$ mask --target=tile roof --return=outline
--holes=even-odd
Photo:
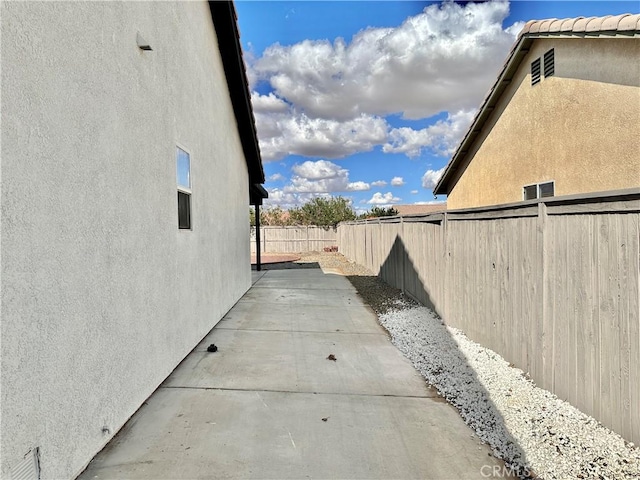
[[[615,36],[631,38],[640,38],[640,14],[623,14],[615,16],[610,15],[601,17],[583,17],[560,19],[532,20],[526,23],[513,46],[494,84],[485,97],[471,125],[456,150],[440,179],[433,190],[434,194],[448,194],[454,186],[450,184],[454,175],[461,167],[462,162],[481,130],[484,123],[489,117],[502,94],[510,83],[515,73],[535,39],[552,37],[563,38],[575,37],[582,38],[610,38]]]
[[[582,17],[559,19],[532,20],[527,22],[520,33],[520,36],[531,34],[534,35],[548,35],[583,34],[620,33],[638,31],[640,30],[640,14],[622,14],[614,16],[610,15],[601,17]]]

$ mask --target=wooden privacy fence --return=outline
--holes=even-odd
[[[301,226],[261,226],[261,252],[280,253],[294,253],[312,251],[322,251],[324,247],[329,247],[337,245],[337,235],[335,227]],[[251,252],[256,253],[256,245],[255,228],[252,228],[251,235]]]
[[[555,393],[630,441],[640,443],[640,244],[640,188],[605,195],[548,198],[503,206],[454,211],[433,215],[344,223],[338,226],[338,245],[344,256],[369,268],[387,282],[434,309],[447,324],[461,329],[472,339],[492,349],[529,374],[538,385]]]

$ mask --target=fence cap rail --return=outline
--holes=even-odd
[[[549,207],[568,206],[581,206],[575,213],[588,213],[592,209],[594,213],[604,211],[598,204],[606,203],[611,204],[618,202],[634,202],[640,200],[640,187],[628,189],[551,197],[542,198],[505,204],[449,210],[427,214],[400,215],[391,217],[380,217],[346,222],[342,222],[337,226],[344,225],[378,224],[385,223],[398,223],[402,222],[411,223],[423,222],[428,223],[438,223],[445,219],[449,220],[496,218],[505,218],[529,216],[535,216],[534,210],[541,204]],[[628,205],[620,207],[619,211],[635,211],[640,209],[640,203],[637,209]],[[610,205],[606,210],[615,211],[619,210],[614,206]],[[562,213],[572,213],[565,209]]]
[[[548,197],[505,204],[486,206],[452,210],[447,210],[447,213],[452,213],[461,214],[524,208],[539,204],[554,205],[561,205],[587,203],[626,201],[640,199],[640,187],[627,189],[601,192],[595,192],[552,197]]]

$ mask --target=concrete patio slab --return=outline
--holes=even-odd
[[[298,289],[315,289],[346,290],[356,292],[351,283],[345,277],[334,278],[328,275],[303,275],[305,270],[281,270],[279,271],[274,271],[258,280],[255,285],[256,288],[275,288]],[[292,274],[289,272],[297,272]]]
[[[324,275],[320,269],[252,272],[256,284],[185,359],[78,478],[83,480],[112,478],[147,479],[275,478],[282,479],[315,478],[384,479],[388,478],[459,479],[484,478],[484,473],[502,465],[477,439],[452,407],[441,399],[391,343],[372,312],[340,275]],[[215,342],[219,351],[210,354],[205,348]],[[327,360],[329,354],[335,355],[336,361]]]
[[[436,396],[435,392],[427,387],[422,377],[384,335],[370,334],[311,333],[268,331],[240,331],[215,329],[173,373],[162,386],[169,387],[211,388],[342,394],[416,396]],[[220,349],[213,355],[205,350],[212,342]],[[337,361],[326,360],[330,354],[336,355]]]
[[[357,294],[355,290],[337,289],[327,289],[295,288],[251,288],[243,297],[239,302],[251,302],[263,304],[267,308],[272,304],[282,304],[294,306],[326,306],[355,307],[363,307],[364,304]],[[343,277],[335,276],[331,277],[340,280],[344,280]]]
[[[428,398],[369,397],[343,395],[319,395],[248,391],[244,392],[218,390],[160,389],[134,417],[116,441],[112,442],[83,475],[83,479],[202,479],[225,478],[268,479],[332,478],[349,479],[450,479],[481,478],[481,464],[495,465],[495,460],[486,455],[487,449],[469,435],[469,431],[447,404]]]
[[[387,336],[386,330],[376,322],[371,322],[371,310],[360,308],[350,308],[327,306],[315,306],[311,308],[295,309],[286,304],[270,304],[268,308],[261,304],[250,302],[239,302],[218,324],[216,329],[259,330],[313,332],[376,333]]]
[[[266,272],[267,271],[259,271],[261,272],[255,271],[253,271],[251,272],[252,276],[252,285],[256,283]]]

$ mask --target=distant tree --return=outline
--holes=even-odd
[[[256,222],[255,211],[254,207],[250,207],[249,212],[250,227],[255,227]]]
[[[363,219],[381,217],[395,216],[398,215],[398,211],[392,207],[388,207],[386,208],[374,206],[371,210],[362,214],[358,216],[358,219]]]
[[[289,212],[284,210],[279,206],[274,206],[261,210],[260,217],[260,221],[262,225],[267,226],[283,226],[290,225],[290,219]]]
[[[290,218],[293,224],[308,225],[314,225],[326,227],[334,226],[343,221],[355,220],[356,216],[351,206],[349,200],[339,196],[327,198],[318,197],[311,200],[300,207],[289,210]]]

